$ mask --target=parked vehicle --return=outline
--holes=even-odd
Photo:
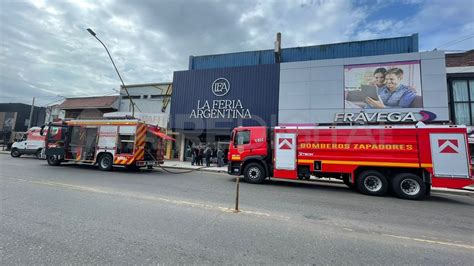
[[[10,152],[12,157],[19,157],[24,154],[35,155],[38,159],[44,158],[45,136],[40,135],[41,129],[40,127],[32,127],[25,133],[20,134],[21,137],[14,139],[16,139],[11,146]]]
[[[310,180],[310,176],[342,179],[346,185],[368,195],[383,196],[390,188],[399,198],[410,199],[419,199],[429,194],[431,187],[460,188],[474,184],[474,180],[471,175],[470,160],[466,130],[464,126],[449,126],[427,125],[420,123],[416,126],[355,126],[277,127],[272,129],[264,127],[238,127],[233,130],[228,155],[229,162],[228,173],[232,175],[244,175],[244,179],[250,183],[262,183],[267,177]]]
[[[137,169],[144,166],[151,168],[164,162],[164,139],[174,140],[161,132],[160,128],[147,124],[142,121],[134,119],[106,119],[102,120],[74,120],[58,123],[51,123],[46,133],[46,156],[49,165],[56,166],[63,162],[72,162],[96,165],[102,170],[112,170],[113,166],[124,166],[130,169]]]

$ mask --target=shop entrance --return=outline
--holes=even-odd
[[[191,162],[193,155],[193,149],[199,149],[206,150],[208,147],[211,151],[211,158],[210,160],[211,164],[215,166],[217,164],[218,156],[218,152],[220,149],[223,153],[223,158],[224,164],[227,164],[227,156],[229,148],[230,138],[230,130],[228,134],[224,132],[217,132],[213,133],[208,131],[200,134],[185,134],[185,153],[184,160]]]

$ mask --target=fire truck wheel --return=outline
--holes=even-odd
[[[113,163],[113,159],[111,155],[109,154],[104,154],[100,157],[98,165],[100,170],[104,171],[108,171],[112,170]]]
[[[17,149],[15,148],[11,150],[11,156],[14,157],[20,157],[21,155],[20,151]]]
[[[50,166],[58,166],[60,163],[61,162],[58,156],[54,155],[50,155],[48,156],[47,157],[47,161]]]
[[[393,179],[392,184],[393,190],[397,196],[403,199],[418,200],[424,197],[427,189],[425,184],[422,179],[418,176],[414,174],[410,173],[403,173],[396,175]]]
[[[384,175],[377,171],[373,170],[369,170],[363,172],[359,174],[357,181],[357,186],[358,190],[364,194],[376,196],[382,196],[386,194],[388,187],[388,182]]]
[[[244,180],[249,183],[252,183],[257,184],[262,183],[265,179],[265,173],[263,168],[260,164],[256,163],[250,163],[245,167],[244,172]]]

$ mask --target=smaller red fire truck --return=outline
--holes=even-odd
[[[474,180],[471,175],[470,160],[466,130],[463,126],[419,125],[381,126],[316,126],[294,127],[277,127],[273,129],[264,127],[238,127],[233,130],[228,155],[228,173],[232,175],[244,175],[244,179],[250,183],[262,183],[267,177],[309,180],[311,176],[341,179],[348,186],[368,195],[383,196],[390,188],[399,198],[410,199],[419,199],[429,194],[431,187],[460,188],[474,184]]]
[[[108,119],[106,120],[76,120],[57,122],[49,124],[46,134],[45,152],[47,161],[49,165],[56,166],[63,162],[72,162],[97,165],[102,170],[112,170],[114,165],[121,166],[131,169],[137,169],[145,166],[149,168],[164,162],[164,140],[175,140],[161,132],[159,127],[149,125],[142,121],[135,119]]]

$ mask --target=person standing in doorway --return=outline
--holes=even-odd
[[[191,156],[192,159],[191,164],[192,165],[194,166],[196,164],[197,158],[196,154],[195,153],[195,147],[193,144],[190,148]]]
[[[205,151],[206,165],[208,167],[210,167],[212,152],[211,146],[210,148],[208,145]]]
[[[203,159],[204,149],[202,145],[200,145],[198,151],[198,164],[202,166],[203,164]]]
[[[223,152],[221,148],[219,147],[217,151],[217,165],[218,167],[222,167],[224,165],[223,160],[224,153]]]

